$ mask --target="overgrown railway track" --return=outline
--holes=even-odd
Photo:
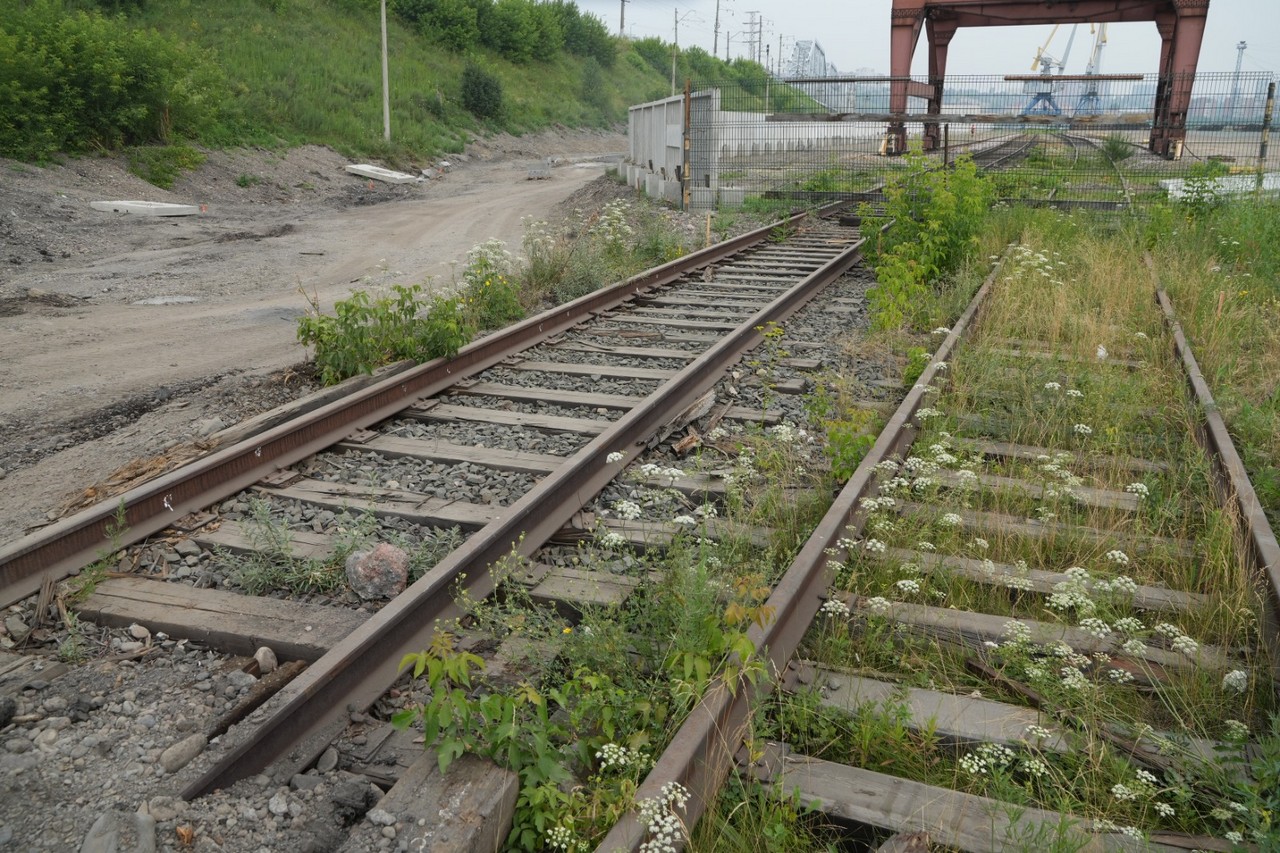
[[[1136,333],[1128,354],[1057,349],[1052,342],[1001,337],[1020,325],[1006,307],[990,316],[1012,274],[997,265],[767,601],[777,620],[751,633],[769,680],[720,684],[706,694],[636,793],[636,800],[666,804],[672,784],[688,793],[677,814],[689,826],[697,823],[730,773],[755,780],[845,827],[893,837],[884,849],[946,848],[979,851],[1065,845],[1071,849],[1231,849],[1235,840],[1130,827],[1032,806],[1043,779],[1070,789],[1079,779],[1053,779],[1049,755],[1084,773],[1120,773],[1109,796],[1141,803],[1169,820],[1187,810],[1245,822],[1253,808],[1229,779],[1247,780],[1257,746],[1235,715],[1245,694],[1268,706],[1276,695],[1276,614],[1280,612],[1280,550],[1164,291],[1151,288],[1150,333]],[[849,714],[882,722],[890,743],[873,766],[816,757],[791,744],[758,740],[759,708],[774,693],[807,697],[804,714]],[[909,751],[931,740],[961,758],[955,787],[884,772],[883,766],[912,768]],[[1116,405],[1135,407],[1150,430],[1091,449],[1092,419]],[[658,825],[629,814],[597,850],[636,850]],[[1212,485],[1223,527],[1198,528],[1190,495],[1199,476]],[[1020,247],[1002,265],[1053,278],[1054,260]],[[965,793],[962,776],[1005,778],[1007,800]],[[1214,576],[1240,570],[1245,593]],[[1176,392],[1187,389],[1184,399],[1150,396],[1155,386]],[[1149,378],[1158,370],[1173,378],[1171,386]],[[820,660],[844,649],[843,665]]]

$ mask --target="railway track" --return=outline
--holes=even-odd
[[[1165,294],[1157,290],[1145,314],[1147,327],[1127,354],[1063,351],[1050,342],[1006,337],[1008,330],[1037,326],[1002,303],[1001,289],[1018,276],[1060,275],[1050,258],[1020,247],[996,267],[767,601],[778,618],[751,635],[770,680],[710,689],[636,792],[636,800],[663,803],[673,784],[688,794],[677,814],[689,827],[697,823],[730,773],[755,780],[844,827],[870,829],[892,849],[1022,849],[1062,843],[1073,849],[1232,849],[1232,840],[1178,833],[1174,815],[1197,811],[1227,821],[1250,813],[1246,795],[1204,768],[1226,754],[1226,774],[1247,780],[1254,744],[1237,717],[1256,701],[1268,707],[1277,695],[1276,614],[1280,612],[1280,551]],[[759,707],[773,694],[806,697],[801,715],[856,716],[866,739],[871,720],[884,720],[885,747],[860,750],[876,760],[862,764],[816,754],[815,747],[840,755],[829,729],[800,745],[758,741]],[[1076,774],[1103,774],[1108,799],[1144,801],[1175,828],[1144,830],[1036,806],[1053,788],[1078,786]],[[904,755],[931,742],[958,764],[954,786],[912,780],[884,767],[921,768]],[[1150,430],[1096,447],[1088,421],[1117,406],[1136,407]],[[643,820],[631,813],[596,849],[636,851],[658,826],[651,810]],[[1191,482],[1202,477],[1200,494],[1236,522],[1221,528],[1197,528]],[[976,777],[1005,779],[1004,799],[972,793]],[[1152,409],[1156,387],[1184,398]],[[1232,592],[1213,574],[1243,572]],[[1176,803],[1158,801],[1175,789],[1187,794]]]
[[[304,768],[341,732],[351,707],[369,707],[397,680],[401,657],[426,647],[438,625],[461,615],[458,597],[479,601],[495,590],[489,568],[516,553],[529,557],[553,538],[590,536],[600,528],[643,545],[679,531],[667,520],[593,524],[581,516],[593,497],[637,459],[643,448],[696,421],[778,423],[786,406],[762,398],[790,390],[742,383],[738,399],[716,400],[713,389],[726,370],[860,259],[861,234],[820,216],[798,215],[548,312],[466,347],[452,361],[431,363],[392,377],[224,450],[6,547],[0,556],[4,600],[11,603],[89,564],[108,541],[111,551],[127,547],[137,576],[105,580],[80,607],[81,616],[122,627],[141,621],[171,637],[194,637],[228,651],[250,655],[268,633],[281,657],[313,661],[261,715],[217,763],[189,782],[183,794],[194,797],[275,765]],[[367,524],[366,535],[420,545],[429,538],[466,540],[427,568],[422,578],[367,620],[290,609],[272,600],[263,605],[222,590],[197,590],[148,578],[186,575],[207,585],[227,586],[211,567],[225,556],[269,552],[302,567],[341,548],[343,524]],[[670,482],[662,485],[704,495],[707,482]],[[484,446],[483,429],[503,433],[505,445]],[[792,357],[776,365],[800,370],[815,367]]]
[[[1166,329],[1100,361],[1025,337],[1003,337],[992,317],[997,267],[764,604],[773,617],[749,633],[768,681],[714,682],[636,792],[636,801],[665,802],[673,782],[690,792],[675,816],[692,829],[731,772],[801,797],[832,818],[891,834],[926,829],[933,844],[981,851],[1050,835],[1102,849],[1127,849],[1132,840],[1117,828],[1053,811],[920,782],[747,737],[758,704],[771,694],[805,695],[826,711],[855,712],[869,701],[891,704],[915,738],[925,731],[977,756],[986,744],[1033,757],[1068,753],[1078,740],[1100,740],[1146,774],[1186,773],[1144,734],[1070,712],[1027,670],[1028,661],[1057,660],[1083,685],[1108,681],[1158,705],[1171,676],[1194,664],[1215,681],[1241,671],[1255,694],[1274,691],[1266,650],[1280,589],[1276,545],[1216,414],[1203,423],[1228,514],[1242,518],[1240,554],[1268,595],[1257,634],[1236,634],[1223,625],[1239,615],[1212,606],[1196,586],[1197,539],[1163,521],[1195,515],[1178,495],[1194,411],[1214,411],[1165,298]],[[449,541],[455,529],[469,531],[464,545],[440,556],[410,588],[371,617],[344,620],[320,642],[304,617],[285,655],[313,662],[251,719],[227,735],[216,761],[183,778],[190,798],[264,771],[284,780],[313,763],[358,711],[373,706],[400,675],[400,659],[427,646],[437,626],[457,622],[461,600],[483,600],[498,584],[486,569],[514,553],[532,561],[546,544],[608,534],[639,550],[664,547],[679,534],[681,521],[605,514],[628,496],[617,479],[622,472],[706,506],[724,499],[724,485],[662,471],[644,449],[678,438],[690,423],[781,423],[787,382],[731,381],[738,399],[716,399],[712,389],[766,334],[857,263],[861,234],[818,217],[797,216],[573,303],[467,347],[457,359],[401,374],[127,494],[122,503],[132,541],[165,529],[164,541],[132,550],[144,572],[164,574],[183,564],[205,573],[213,557],[264,550],[253,526],[291,531],[280,547],[299,562],[340,549],[342,525],[372,524],[379,538]],[[1154,363],[1168,374],[1162,343],[1173,345],[1196,396],[1185,407],[1146,410],[1141,418],[1163,427],[1104,452],[1085,447],[1091,429],[1063,429],[1026,416],[1048,397],[1102,385],[1096,374],[1136,377],[1136,390],[1117,392],[1128,407],[1156,400],[1140,379]],[[118,506],[93,509],[0,552],[7,601],[30,593],[95,552]],[[1087,596],[1122,579],[1101,627],[1044,607],[1053,596]],[[545,569],[527,582],[548,606],[582,606],[582,577]],[[875,636],[894,638],[865,666],[836,665],[819,655],[833,632],[871,650]],[[599,843],[600,850],[639,849],[650,837],[648,821],[631,812]],[[965,664],[965,678],[919,688],[920,658],[936,652]],[[1148,838],[1154,847],[1214,849],[1214,840],[1169,832]],[[91,598],[84,613],[124,626],[138,619],[124,604],[115,615]],[[750,538],[761,531],[731,530],[703,517],[702,535]],[[123,599],[159,581],[114,579]],[[1221,736],[1221,719],[1209,716],[1187,731]],[[1011,141],[995,162],[1025,154],[1026,140]],[[160,627],[182,637],[189,610]],[[246,630],[235,652],[250,653],[260,640]],[[1160,513],[1144,509],[1145,492],[1161,496]],[[476,425],[503,434],[503,443],[486,443]],[[957,494],[962,505],[943,514],[939,501]],[[940,604],[921,593],[932,585],[949,597]],[[1213,752],[1213,737],[1199,737],[1194,748]],[[1005,264],[1030,264],[1024,251]],[[1082,578],[1073,561],[1093,565]]]

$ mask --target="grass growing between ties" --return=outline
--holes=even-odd
[[[921,431],[908,458],[883,463],[877,496],[864,500],[865,529],[832,551],[836,587],[806,641],[804,655],[828,668],[912,686],[1026,705],[1016,685],[1039,696],[1041,722],[1002,744],[948,746],[924,723],[912,723],[904,698],[864,705],[849,713],[828,708],[815,692],[779,697],[758,725],[798,751],[1025,806],[1070,813],[1105,829],[1141,837],[1156,832],[1178,832],[1269,846],[1279,842],[1274,783],[1280,736],[1268,661],[1258,637],[1264,599],[1236,541],[1233,519],[1217,507],[1207,460],[1191,438],[1196,413],[1188,406],[1142,259],[1143,242],[1130,233],[1100,232],[1063,214],[1009,212],[1000,228],[1016,220],[1021,236],[1006,252],[979,326],[952,361],[940,368],[916,417]],[[994,633],[934,636],[905,629],[905,620],[930,608],[939,615],[970,611],[997,616]],[[1031,537],[973,515],[980,511],[1022,519],[1044,535]],[[1135,763],[1099,732],[1142,744],[1156,757]],[[994,455],[978,442],[992,440],[1042,449],[1019,457]],[[1185,606],[1164,606],[1148,590],[1154,587],[1189,593]],[[997,675],[983,676],[968,663],[981,660]],[[1077,525],[1109,532],[1097,537],[1080,533]]]

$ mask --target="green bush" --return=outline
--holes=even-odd
[[[130,171],[153,185],[166,189],[171,188],[175,180],[181,172],[195,170],[207,159],[204,154],[187,145],[172,145],[168,146],[130,148],[127,152]],[[239,178],[236,183],[241,186],[249,186],[248,182],[241,185]],[[240,178],[249,178],[243,174]]]
[[[123,16],[107,17],[97,11],[67,12],[54,0],[39,0],[12,12],[0,22],[0,155],[35,161],[61,151],[67,153],[168,141],[175,136],[191,137],[212,126],[221,114],[223,80],[220,72],[207,55],[154,32],[133,29]]]
[[[463,72],[462,79],[462,102],[464,107],[478,118],[485,119],[497,118],[502,114],[503,102],[502,83],[496,76],[474,63],[468,63]]]
[[[315,361],[323,384],[333,384],[360,373],[370,373],[377,367],[402,359],[412,359],[422,362],[441,357],[451,357],[470,340],[473,330],[458,300],[441,296],[425,299],[422,287],[395,285],[393,295],[373,297],[366,291],[356,291],[347,299],[336,302],[334,316],[321,314],[313,301],[313,312],[299,319],[297,333],[299,342],[315,348]]]
[[[991,181],[979,175],[970,157],[961,157],[950,170],[934,168],[922,155],[913,152],[906,157],[907,168],[885,187],[885,210],[879,216],[865,203],[860,209],[868,239],[867,257],[875,268],[878,284],[868,295],[875,327],[883,329],[894,328],[906,322],[928,321],[930,286],[956,269],[973,248],[993,198]],[[892,220],[894,226],[882,234],[877,226]]]

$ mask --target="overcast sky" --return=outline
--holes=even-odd
[[[749,28],[750,12],[759,12],[764,20],[764,40],[775,60],[781,38],[784,58],[790,58],[795,41],[819,41],[828,59],[843,73],[865,66],[887,74],[889,61],[889,27],[891,0],[720,0],[721,25],[718,55],[724,58],[726,34],[730,35],[733,56],[745,55],[742,32]],[[1243,64],[1244,71],[1280,71],[1280,17],[1277,0],[1212,0],[1199,65],[1200,71],[1234,71],[1239,40],[1247,41]],[[959,29],[950,46],[948,75],[1029,73],[1035,55],[1053,28],[1049,25]],[[671,43],[675,15],[680,15],[679,44],[712,50],[717,0],[626,0],[626,33],[635,38],[656,36]],[[1161,43],[1154,23],[1110,24],[1103,60],[1103,72],[1155,72]],[[1087,26],[1079,27],[1064,73],[1084,73],[1093,38]],[[600,17],[613,32],[618,31],[621,0],[576,0],[579,7]],[[1061,58],[1072,28],[1063,25],[1046,51]],[[913,73],[927,73],[923,32],[913,65]]]

